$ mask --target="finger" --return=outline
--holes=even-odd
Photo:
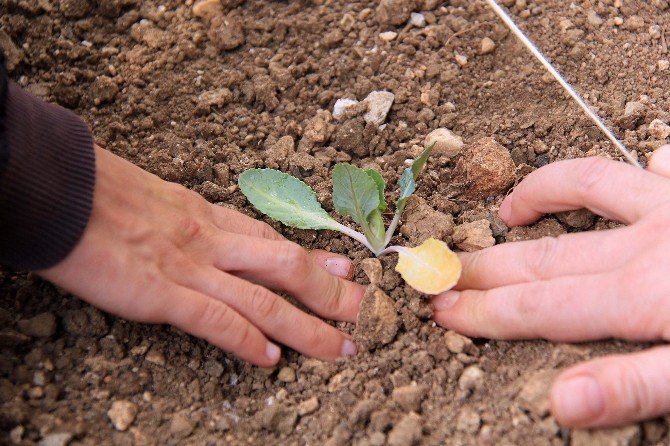
[[[641,305],[629,296],[633,295],[621,285],[621,272],[615,271],[606,273],[586,276],[565,276],[549,280],[506,286],[483,291],[473,290],[447,292],[433,299],[434,319],[438,324],[470,336],[498,339],[530,339],[543,338],[548,340],[565,342],[593,340],[614,337],[641,340],[652,339],[658,336],[656,323],[643,325],[635,316],[635,305]]]
[[[507,243],[471,253],[458,253],[464,269],[456,289],[461,290],[473,289],[482,290],[520,283],[532,282],[570,275],[588,275],[608,271],[623,266],[638,250],[621,250],[629,236],[629,227],[614,230],[583,233],[564,234],[556,238],[548,237],[537,240]]]
[[[309,252],[314,262],[315,262],[327,271],[332,275],[338,277],[348,280],[352,280],[354,273],[354,265],[349,258],[323,250],[314,250]]]
[[[271,240],[285,240],[285,238],[265,222],[261,222],[234,210],[222,206],[211,204],[213,215],[215,225],[220,229],[228,232],[266,239]]]
[[[214,345],[234,354],[241,359],[262,367],[272,367],[280,360],[281,351],[278,346],[268,341],[261,331],[230,307],[219,301],[192,290],[175,286],[165,298],[169,300],[163,308],[165,322],[193,335],[206,340]]]
[[[250,283],[244,280],[213,268],[209,269],[198,269],[184,279],[185,285],[191,287],[226,304],[252,323],[266,335],[304,354],[322,359],[333,360],[342,357],[355,355],[357,351],[354,343],[343,333],[332,326],[313,316],[306,314],[290,304],[284,299],[261,286]]]
[[[658,347],[653,349],[635,354],[612,356],[588,362],[569,369],[557,379],[550,393],[552,412],[559,423],[569,427],[601,427],[625,424],[656,417],[670,412],[670,347]]]
[[[670,196],[670,183],[657,176],[623,163],[607,160],[603,158],[589,158],[557,162],[544,167],[528,175],[502,203],[500,209],[500,216],[510,226],[516,226],[530,224],[545,214],[577,209],[585,207],[602,216],[626,223],[633,223]]]
[[[276,290],[284,291],[292,295],[318,314],[329,319],[354,322],[365,290],[362,286],[334,276],[319,266],[307,252],[297,244],[286,241],[263,241],[257,238],[238,236],[232,237],[224,234],[215,240],[213,252],[215,256],[214,265],[221,270],[226,271]]]
[[[655,173],[655,174],[670,178],[670,145],[665,145],[654,151],[654,152],[648,164],[648,171]]]

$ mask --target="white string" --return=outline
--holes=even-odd
[[[638,161],[624,145],[612,132],[601,119],[586,103],[576,91],[541,53],[538,49],[509,16],[494,0],[486,0],[490,6],[505,23],[510,29],[553,76],[611,141],[629,163],[637,167],[642,168]]]

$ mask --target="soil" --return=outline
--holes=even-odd
[[[425,210],[398,235],[398,243],[429,236],[431,211],[446,225],[437,236],[451,242],[453,227],[478,221],[474,250],[492,237],[499,243],[581,230],[603,230],[617,225],[581,212],[550,217],[534,227],[508,230],[496,216],[504,189],[534,169],[556,160],[591,155],[618,156],[597,130],[480,1],[400,0],[365,0],[248,0],[201,6],[195,17],[192,0],[5,0],[0,3],[0,44],[9,54],[12,78],[35,94],[75,110],[87,120],[100,144],[169,181],[181,182],[211,200],[260,218],[235,186],[239,172],[264,165],[288,171],[313,186],[327,210],[332,210],[329,169],[342,160],[380,169],[388,184],[395,184],[406,159],[414,156],[429,132],[445,126],[464,139],[467,154],[484,138],[494,138],[512,158],[489,170],[467,165],[468,157],[434,156],[418,184],[419,208]],[[0,442],[30,445],[259,444],[315,445],[504,444],[668,444],[668,418],[599,432],[561,430],[548,413],[546,391],[557,370],[585,359],[645,347],[616,341],[578,345],[471,340],[434,326],[424,298],[404,285],[393,269],[395,258],[385,258],[380,289],[392,299],[398,314],[398,332],[391,342],[344,362],[324,363],[287,350],[277,370],[263,370],[243,363],[204,342],[169,327],[133,323],[104,314],[33,275],[0,269]],[[651,121],[670,119],[670,89],[666,35],[670,22],[667,0],[505,1],[516,19],[644,163],[664,135]],[[338,121],[331,116],[336,99],[362,100],[374,90],[393,92],[395,100],[383,127],[379,128],[353,113]],[[348,255],[358,263],[369,256],[363,247],[340,235],[291,230],[273,223],[285,236],[309,248],[323,248]],[[467,173],[493,181],[493,185],[470,180]],[[490,223],[491,234],[482,234],[482,219]],[[353,334],[353,323],[337,325]],[[483,162],[496,162],[497,158],[481,154]],[[355,280],[368,283],[360,268]]]

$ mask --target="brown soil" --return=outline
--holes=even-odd
[[[11,51],[12,77],[33,93],[76,110],[88,121],[101,145],[168,180],[187,185],[210,199],[258,217],[235,186],[240,171],[264,165],[288,171],[314,186],[327,209],[331,210],[329,172],[335,162],[346,161],[380,168],[389,184],[395,184],[405,159],[416,155],[416,147],[432,129],[445,126],[463,137],[467,147],[482,137],[493,137],[508,150],[516,166],[516,181],[533,169],[559,159],[598,154],[614,157],[611,147],[480,1],[394,1],[402,14],[404,5],[424,13],[427,25],[417,29],[387,10],[376,11],[378,1],[272,0],[221,1],[230,12],[213,20],[214,29],[192,13],[192,1],[86,0],[7,0],[0,2],[1,45]],[[88,445],[107,444],[412,444],[666,444],[669,440],[666,419],[599,433],[561,431],[548,415],[544,395],[555,370],[584,359],[643,347],[614,341],[573,346],[536,342],[499,342],[465,339],[434,326],[423,298],[407,288],[393,271],[395,259],[387,258],[381,287],[396,303],[399,331],[393,342],[344,362],[329,365],[288,351],[276,371],[253,368],[200,341],[168,327],[135,324],[106,315],[33,276],[0,269],[0,442]],[[670,25],[667,0],[504,1],[527,31],[644,161],[658,143],[647,130],[651,120],[670,118],[670,87],[664,59],[668,59],[665,31]],[[613,224],[583,215],[563,215],[531,229],[508,231],[494,215],[502,196],[479,198],[457,174],[457,160],[435,156],[419,184],[420,206],[437,212],[450,229],[439,236],[451,242],[452,226],[489,219],[497,243],[581,229],[606,229]],[[330,116],[337,98],[363,99],[372,90],[393,91],[396,101],[382,130],[355,116],[340,122]],[[333,234],[296,231],[274,225],[288,237],[310,248],[326,248],[360,261],[369,255],[361,246]],[[497,48],[481,55],[482,39],[489,37]],[[399,33],[388,43],[379,35],[387,30]],[[399,236],[401,244],[414,236],[410,227]],[[624,117],[625,104],[637,100],[632,113]],[[417,218],[411,224],[422,231],[430,227]],[[353,333],[352,324],[338,325]],[[355,279],[367,283],[361,271]]]

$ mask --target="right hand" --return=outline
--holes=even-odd
[[[96,146],[96,182],[92,215],[82,238],[72,252],[57,265],[38,274],[102,309],[134,321],[170,324],[201,338],[254,364],[265,367],[273,366],[280,360],[280,348],[268,339],[273,339],[307,355],[329,360],[356,354],[356,346],[347,335],[321,320],[298,309],[273,292],[269,288],[288,292],[321,316],[342,321],[355,321],[365,288],[348,281],[353,272],[352,263],[344,257],[323,251],[308,252],[296,244],[286,240],[268,225],[231,210],[211,204],[195,193],[181,186],[167,182]]]

